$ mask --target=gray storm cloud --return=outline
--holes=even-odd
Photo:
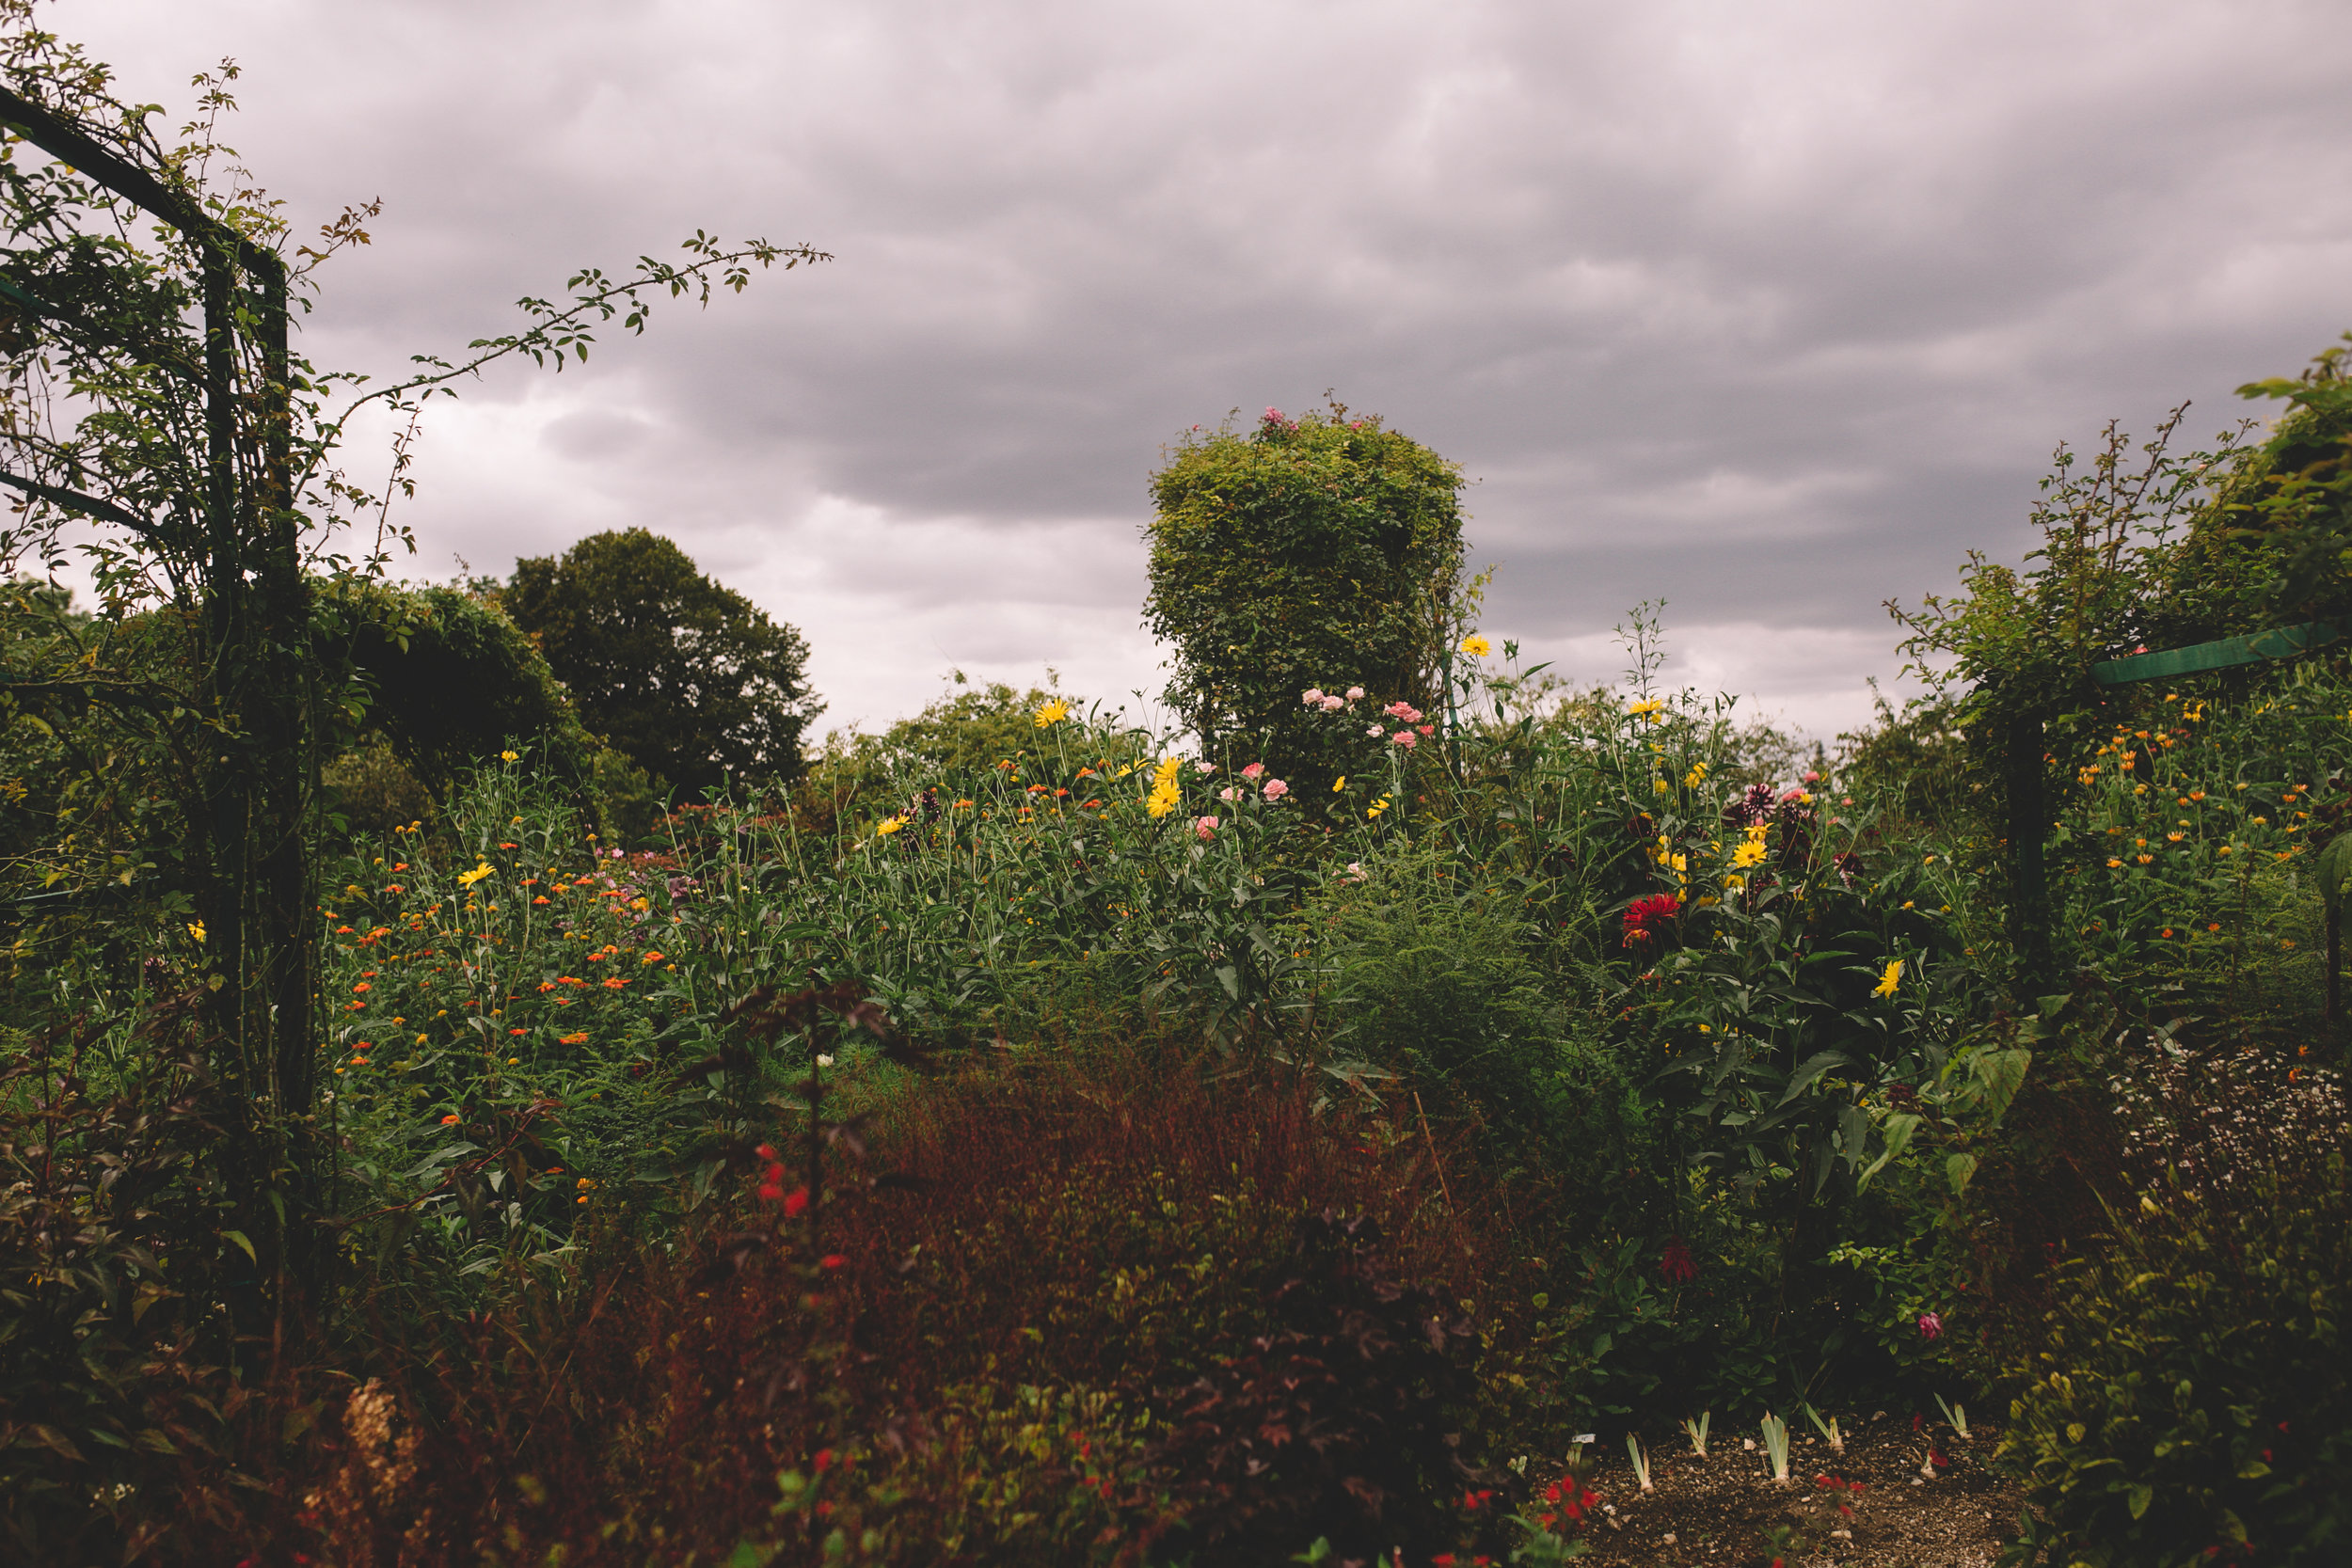
[[[381,372],[508,325],[516,295],[552,293],[583,261],[612,268],[699,227],[819,245],[838,258],[698,313],[675,309],[559,378],[501,372],[429,427],[420,466],[418,570],[497,569],[602,526],[653,526],[808,634],[834,720],[884,721],[925,701],[948,666],[1028,681],[1051,665],[1093,693],[1156,687],[1155,652],[1138,626],[1146,473],[1185,426],[1337,394],[1465,464],[1476,557],[1502,564],[1488,626],[1586,676],[1613,673],[1605,630],[1635,600],[1665,597],[1683,671],[1825,732],[1867,711],[1863,677],[1895,669],[1882,600],[1946,588],[1967,547],[2012,558],[2050,446],[2195,398],[2194,432],[2234,420],[2236,383],[2291,370],[2352,323],[2352,143],[2342,133],[2352,26],[2329,5],[1455,5],[699,4],[83,0],[47,19],[119,66],[130,95],[172,103],[192,71],[230,55],[246,69],[233,142],[307,228],[356,198],[387,198],[373,247],[333,266],[305,338],[314,359]]]

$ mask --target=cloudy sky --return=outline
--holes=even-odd
[[[371,248],[331,265],[304,344],[316,362],[382,372],[513,325],[512,301],[705,230],[816,245],[837,258],[696,312],[675,309],[561,376],[503,369],[435,415],[419,450],[414,576],[496,570],[606,527],[650,526],[808,637],[830,723],[883,723],[935,696],[948,669],[1118,698],[1163,679],[1140,621],[1148,472],[1186,426],[1340,396],[1465,466],[1474,559],[1500,567],[1486,628],[1584,678],[1621,667],[1609,630],[1636,601],[1663,598],[1677,673],[1824,735],[1867,714],[1866,677],[1897,668],[1883,600],[1947,588],[1969,547],[2014,560],[2049,450],[2192,398],[2199,435],[2237,419],[2236,384],[2294,370],[2352,324],[2352,15],[2323,3],[1593,4],[1574,0],[937,3],[933,0],[56,0],[45,23],[118,65],[124,95],[184,107],[189,75],[227,55],[245,69],[230,139],[306,230],[355,200],[385,199]]]

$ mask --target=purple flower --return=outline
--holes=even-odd
[[[1932,1312],[1921,1313],[1917,1320],[1917,1325],[1920,1333],[1924,1339],[1932,1341],[1939,1338],[1944,1329],[1939,1314]]]

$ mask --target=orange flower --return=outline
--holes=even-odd
[[[460,1118],[455,1115],[452,1114],[444,1116],[441,1119],[441,1125],[456,1125]]]
[[[559,1044],[575,1045],[586,1043],[589,1037],[588,1034],[583,1031],[559,1037]]]

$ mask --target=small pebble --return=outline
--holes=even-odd
[[[1672,1531],[1664,1532],[1662,1539],[1662,1544],[1673,1545],[1677,1544],[1677,1539],[1676,1533]]]

